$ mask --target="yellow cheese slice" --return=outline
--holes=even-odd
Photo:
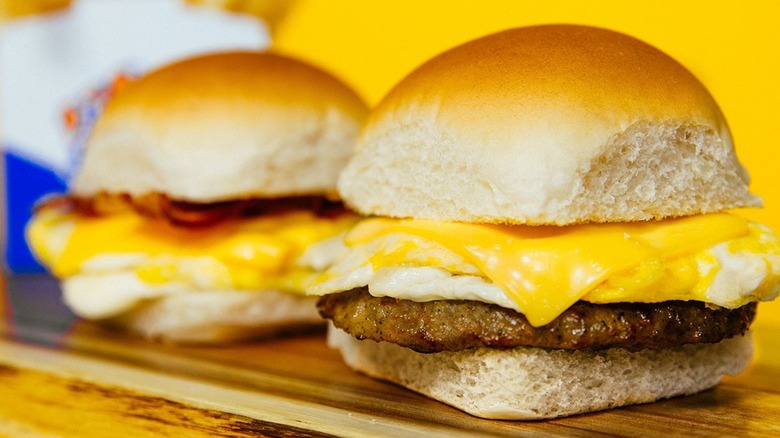
[[[523,226],[470,224],[424,220],[375,218],[363,220],[347,234],[345,241],[351,247],[365,245],[382,236],[397,233],[416,236],[436,242],[478,267],[490,281],[502,287],[524,312],[530,323],[537,326],[546,324],[609,278],[645,266],[656,264],[668,264],[672,260],[719,243],[747,235],[749,222],[739,216],[723,213],[639,223],[592,224],[562,227],[544,226],[537,227]],[[412,249],[407,245],[403,245],[391,255],[371,258],[373,269],[404,263],[404,252]],[[690,269],[690,264],[681,264],[680,270]]]
[[[301,289],[304,275],[312,273],[308,268],[295,266],[295,262],[310,244],[340,234],[357,220],[353,215],[342,215],[335,218],[319,217],[308,211],[298,211],[233,220],[206,227],[177,227],[164,222],[147,218],[130,211],[103,216],[87,216],[74,213],[63,214],[55,210],[44,210],[33,218],[27,229],[27,238],[35,254],[58,277],[63,278],[78,274],[86,261],[101,255],[142,254],[145,262],[135,268],[140,279],[151,284],[164,283],[182,275],[177,271],[176,258],[210,257],[228,268],[234,287],[247,289],[262,287],[270,284],[291,285]]]

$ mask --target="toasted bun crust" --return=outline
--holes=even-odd
[[[479,417],[512,420],[546,419],[654,401],[675,396],[693,394],[717,385],[725,374],[734,375],[746,368],[752,357],[752,341],[749,335],[728,339],[716,344],[698,344],[669,349],[651,349],[634,352],[618,348],[599,351],[572,351],[519,348],[504,351],[485,349],[423,354],[387,342],[360,341],[329,325],[328,340],[330,347],[339,349],[346,363],[351,367],[370,376],[396,383]]]
[[[569,25],[548,25],[508,30],[461,45],[425,63],[398,84],[373,111],[358,143],[357,153],[340,177],[339,191],[348,204],[363,214],[493,223],[567,224],[583,222],[631,221],[697,214],[738,207],[760,205],[760,200],[748,192],[748,175],[737,160],[727,124],[713,97],[691,73],[666,54],[632,37],[598,28]]]
[[[227,52],[193,57],[158,69],[132,83],[111,100],[97,123],[89,140],[81,168],[71,188],[76,195],[89,196],[101,191],[142,195],[154,192],[166,194],[173,199],[195,202],[208,202],[251,197],[273,197],[334,192],[337,177],[353,150],[355,138],[367,112],[365,103],[345,84],[317,68],[277,54],[253,52]]]

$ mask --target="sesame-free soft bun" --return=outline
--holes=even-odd
[[[277,54],[247,51],[202,54],[161,67],[133,81],[113,95],[91,131],[81,166],[66,195],[42,202],[27,227],[27,240],[40,262],[61,281],[64,302],[77,316],[154,340],[177,343],[218,344],[290,334],[325,326],[312,298],[305,295],[304,286],[315,273],[314,268],[297,263],[311,245],[343,233],[356,219],[335,197],[337,176],[353,151],[356,138],[369,109],[350,87],[315,66]]]
[[[653,47],[634,38],[608,30],[574,25],[546,25],[508,30],[461,45],[428,61],[400,82],[374,109],[358,142],[357,152],[339,179],[339,193],[350,206],[364,214],[467,222],[549,224],[632,221],[699,214],[734,208],[760,205],[760,199],[748,192],[749,177],[737,159],[728,126],[716,102],[699,80],[675,60]]]
[[[171,64],[149,73],[131,84],[111,100],[91,134],[81,168],[72,185],[72,193],[86,198],[100,192],[125,193],[134,196],[160,192],[172,199],[201,203],[247,198],[326,194],[335,191],[336,178],[353,150],[355,137],[367,114],[367,107],[351,88],[329,74],[310,65],[278,54],[245,51],[201,55]]]
[[[367,375],[396,383],[453,406],[478,417],[507,420],[536,420],[567,416],[697,393],[717,385],[725,375],[736,375],[749,365],[753,352],[751,335],[739,336],[711,344],[683,345],[675,348],[630,350],[620,348],[572,351],[535,348],[516,348],[508,350],[478,349],[421,354],[391,343],[359,340],[329,325],[328,344],[340,351],[346,363]]]

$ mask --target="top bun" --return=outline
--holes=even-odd
[[[348,86],[317,68],[277,54],[254,52],[230,52],[203,55],[183,60],[151,72],[129,85],[112,99],[97,122],[87,145],[82,165],[72,184],[71,191],[79,196],[91,196],[99,192],[125,193],[135,196],[161,192],[172,199],[203,203],[248,198],[322,194],[335,192],[336,179],[353,151],[355,139],[367,113],[367,106]]]
[[[351,207],[364,214],[468,222],[564,225],[585,222],[633,221],[699,214],[746,206],[760,206],[760,199],[748,192],[749,178],[736,157],[727,123],[712,96],[690,72],[666,54],[632,37],[603,29],[570,25],[548,25],[508,30],[464,44],[428,61],[399,83],[373,111],[358,141],[357,152],[339,179],[339,193]]]

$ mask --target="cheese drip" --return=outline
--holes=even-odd
[[[756,254],[762,282],[757,287],[759,296],[750,299],[770,299],[777,294],[780,271],[780,246],[775,236],[763,227],[732,214],[711,214],[652,222],[578,225],[567,227],[470,224],[425,220],[374,218],[363,220],[347,234],[344,241],[349,249],[353,272],[364,272],[367,265],[375,274],[390,269],[407,270],[407,279],[415,268],[434,267],[446,270],[455,276],[474,275],[473,268],[490,283],[500,287],[518,309],[537,327],[548,323],[577,301],[583,299],[596,302],[639,301],[651,302],[697,298],[708,302],[707,295],[719,268],[720,261],[710,250],[725,242],[732,253]],[[320,276],[312,289],[314,294],[333,293],[321,286],[349,274],[338,263]],[[443,257],[440,248],[450,251],[457,257]]]

